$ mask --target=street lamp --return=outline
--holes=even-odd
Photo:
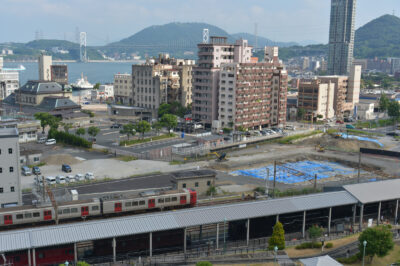
[[[367,243],[367,242],[365,239],[363,242],[363,254],[362,265],[364,266],[365,254],[365,250]]]
[[[278,248],[276,245],[274,248],[274,259],[275,263],[274,264],[278,263],[277,262],[277,254]]]
[[[223,237],[224,243],[224,253],[225,255],[226,247],[226,223],[227,219],[225,217],[224,219],[224,239]]]

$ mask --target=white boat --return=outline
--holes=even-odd
[[[93,89],[94,86],[90,83],[87,81],[87,77],[84,77],[82,72],[81,77],[81,78],[77,80],[75,84],[71,84],[73,90],[89,90]]]

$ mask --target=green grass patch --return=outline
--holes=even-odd
[[[45,162],[41,162],[37,164],[28,165],[29,168],[33,168],[35,166],[40,167],[46,165],[46,163]]]
[[[392,119],[380,119],[382,120],[374,121],[365,121],[367,122],[358,121],[357,123],[353,124],[356,128],[374,128],[388,126],[394,125],[395,121]]]
[[[300,139],[311,136],[321,133],[323,132],[319,130],[316,130],[309,133],[304,134],[300,134],[284,137],[278,140],[278,143],[283,144],[289,144],[294,141]]]
[[[354,264],[360,261],[361,261],[361,257],[360,253],[358,253],[354,255],[347,258],[337,258],[337,261],[344,264]]]
[[[302,189],[290,189],[283,191],[275,190],[275,197],[284,197],[300,195],[305,195],[309,194],[323,192],[321,191],[323,190],[319,189],[314,190],[314,188],[304,188]],[[272,191],[271,192],[272,194]]]
[[[358,135],[371,136],[384,136],[383,134],[371,132],[367,132],[355,129],[347,129],[348,132],[354,135]]]
[[[22,193],[28,193],[32,192],[32,188],[24,188],[23,190],[22,188]]]
[[[125,140],[120,142],[120,146],[131,145],[139,144],[143,143],[147,143],[147,142],[159,140],[171,138],[175,137],[176,135],[172,133],[168,133],[170,134],[159,135],[161,136],[156,136],[149,138],[139,139],[129,140]]]
[[[168,163],[171,165],[179,165],[183,164],[183,162],[176,160],[174,160]]]
[[[322,245],[322,243],[320,242],[307,242],[300,244],[296,246],[295,245],[295,249],[299,249],[297,250],[304,249],[321,249]]]
[[[126,155],[124,156],[120,156],[116,158],[115,159],[126,162],[137,160],[137,158],[133,156]]]

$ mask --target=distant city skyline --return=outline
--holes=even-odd
[[[284,6],[281,1],[237,0],[208,0],[198,1],[190,0],[183,2],[179,0],[141,0],[135,1],[125,0],[101,1],[91,0],[2,0],[1,4],[3,11],[0,22],[4,26],[0,35],[0,42],[27,42],[35,39],[35,34],[45,39],[64,39],[75,42],[75,31],[77,27],[88,34],[88,45],[101,45],[128,37],[149,26],[158,25],[174,22],[205,22],[219,27],[230,33],[246,32],[254,34],[254,23],[258,24],[258,35],[275,41],[294,42],[301,43],[311,41],[319,43],[328,43],[329,30],[330,0],[286,0]],[[400,9],[394,10],[398,5],[398,0],[386,0],[378,3],[374,0],[357,1],[356,29],[373,19],[385,14],[400,13]]]

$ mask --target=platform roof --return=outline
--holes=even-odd
[[[353,204],[357,203],[356,199],[346,191],[323,193],[302,196],[226,205],[211,206],[152,214],[134,215],[127,217],[106,219],[68,224],[55,226],[44,226],[36,228],[11,231],[0,233],[0,252],[4,252],[57,245],[115,237],[145,233],[169,230],[219,222],[240,220],[309,210]]]
[[[356,198],[358,199],[358,201],[364,204],[369,203],[389,200],[400,199],[400,179],[394,179],[388,180],[373,182],[365,183],[358,184],[346,185],[343,188]]]

